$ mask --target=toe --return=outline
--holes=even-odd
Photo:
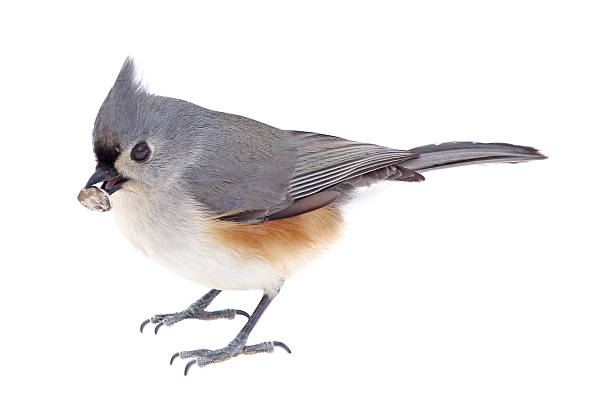
[[[196,359],[189,361],[185,367],[184,372],[184,376],[187,376],[190,368],[196,363]]]
[[[154,330],[154,332],[157,336],[159,330],[164,324],[163,322],[159,322],[161,323],[157,324]]]
[[[150,319],[146,319],[148,320],[143,321],[141,325],[140,326],[140,331],[142,334],[145,327],[149,322],[150,324]]]
[[[241,315],[246,317],[249,318],[250,318],[250,315],[244,311],[242,310],[235,310],[235,314],[237,315]]]
[[[280,347],[286,351],[287,353],[291,354],[292,352],[289,347],[285,344],[281,342],[277,341],[273,341],[275,342],[272,342],[274,346]]]

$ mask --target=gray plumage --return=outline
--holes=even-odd
[[[535,149],[505,144],[481,144],[466,142],[458,142],[420,147],[409,150],[398,150],[376,145],[351,141],[332,136],[306,132],[281,130],[245,117],[209,110],[185,101],[150,94],[136,81],[133,62],[128,57],[95,122],[94,137],[106,126],[112,126],[117,133],[123,147],[130,148],[140,137],[164,137],[164,147],[155,151],[164,154],[152,161],[151,171],[159,188],[178,184],[210,211],[223,218],[252,223],[283,217],[282,213],[296,215],[320,207],[321,201],[331,202],[355,188],[383,180],[420,181],[423,177],[415,172],[454,165],[493,161],[514,162],[543,158]],[[333,190],[336,194],[325,193],[325,198],[310,198],[313,204],[300,203],[299,209],[295,209],[296,202],[327,190]]]

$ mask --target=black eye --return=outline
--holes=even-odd
[[[149,157],[150,153],[150,149],[147,143],[145,142],[140,142],[136,144],[132,150],[131,154],[131,158],[135,161],[140,162],[144,161]]]

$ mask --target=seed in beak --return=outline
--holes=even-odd
[[[111,205],[108,193],[101,189],[96,187],[87,187],[82,189],[78,195],[78,199],[81,204],[87,208],[93,211],[98,211],[103,212],[111,210]]]

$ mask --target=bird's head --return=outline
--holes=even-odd
[[[135,78],[135,68],[131,58],[127,58],[113,86],[98,112],[93,131],[93,148],[96,159],[96,170],[87,182],[86,187],[101,183],[101,187],[110,195],[120,190],[149,189],[157,190],[175,188],[180,178],[181,168],[190,158],[189,152],[183,152],[187,148],[182,138],[189,136],[181,133],[180,126],[186,124],[189,112],[184,109],[189,103],[174,99],[150,94]]]

